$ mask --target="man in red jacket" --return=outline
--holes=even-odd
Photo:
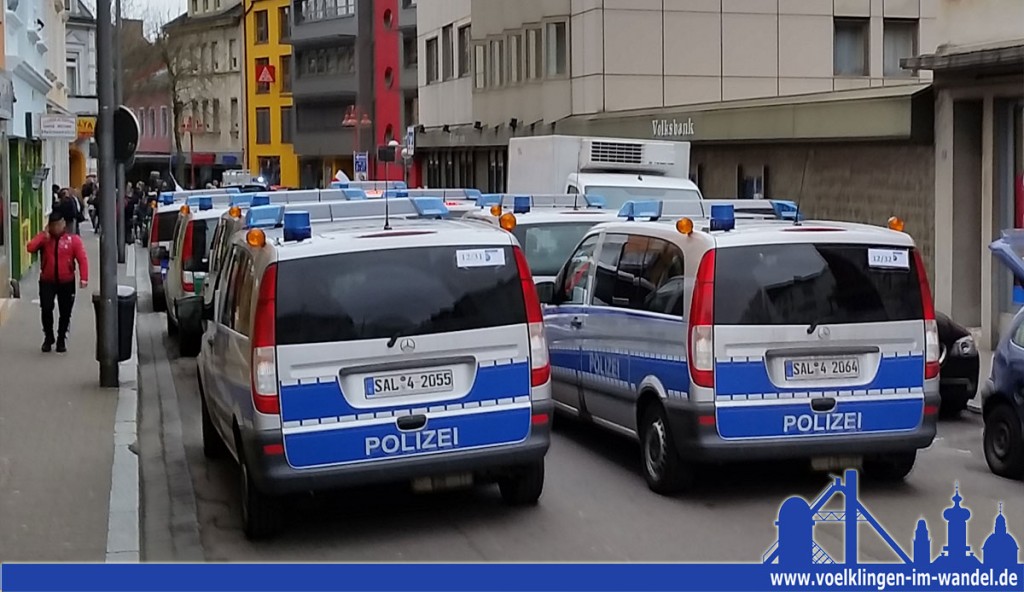
[[[28,243],[27,248],[28,253],[40,253],[40,295],[43,329],[45,338],[42,347],[44,353],[50,352],[54,345],[53,320],[54,300],[56,299],[59,310],[59,320],[56,347],[58,353],[66,352],[66,338],[70,323],[76,292],[76,262],[79,269],[80,287],[84,289],[88,283],[88,259],[81,236],[67,233],[65,221],[60,212],[53,212],[50,216],[47,230],[41,232]]]

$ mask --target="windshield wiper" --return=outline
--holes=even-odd
[[[387,348],[393,348],[397,341],[405,332],[400,330],[393,334],[387,343]]]

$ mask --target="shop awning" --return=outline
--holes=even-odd
[[[707,142],[885,140],[931,141],[933,132],[933,99],[930,84],[903,84],[890,86],[792,96],[745,100],[570,117],[557,123],[557,133],[630,138],[645,138]]]

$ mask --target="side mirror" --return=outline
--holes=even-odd
[[[536,284],[536,288],[539,300],[543,304],[554,304],[555,283],[551,281],[541,281]]]

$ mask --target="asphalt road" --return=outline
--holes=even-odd
[[[237,470],[229,461],[209,462],[202,456],[198,394],[194,360],[176,359],[176,349],[163,334],[152,340],[168,346],[175,389],[162,388],[161,397],[174,390],[180,413],[180,434],[188,471],[170,470],[188,476],[194,488],[186,493],[171,491],[171,503],[180,508],[194,507],[202,555],[208,561],[364,561],[759,561],[777,537],[774,523],[779,505],[794,493],[813,500],[830,478],[799,465],[764,463],[707,469],[696,492],[679,498],[662,498],[648,490],[639,471],[638,445],[596,429],[561,421],[548,456],[545,492],[538,507],[519,510],[504,508],[495,488],[415,496],[402,486],[305,498],[290,507],[290,529],[271,541],[250,544],[242,534],[238,509]],[[976,551],[991,531],[999,500],[1006,500],[1009,526],[1024,538],[1024,483],[1003,480],[990,474],[981,452],[981,420],[969,413],[959,420],[944,422],[934,446],[920,454],[916,469],[903,485],[862,484],[861,500],[909,554],[916,521],[923,516],[931,522],[933,555],[945,544],[945,525],[941,518],[959,479],[965,504],[976,516],[968,535]],[[896,559],[887,546],[867,525],[861,525],[861,561]],[[835,559],[843,557],[841,525],[825,524],[817,526],[817,539]],[[144,538],[145,560],[170,560],[181,556],[159,541],[149,546]],[[143,452],[144,485],[162,473],[157,454]],[[149,514],[145,538],[161,537],[162,528],[151,524],[160,511]],[[162,332],[162,315],[140,325],[140,330]],[[180,509],[168,529],[181,532],[184,528]],[[143,403],[143,422],[154,413],[153,403]],[[174,402],[161,402],[164,416]]]

